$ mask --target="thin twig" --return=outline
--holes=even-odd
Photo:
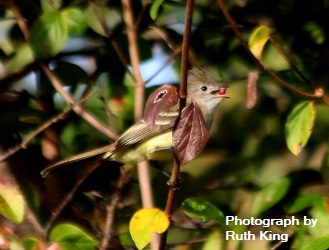
[[[39,134],[52,125],[60,120],[64,119],[64,118],[71,110],[71,108],[69,107],[65,109],[62,112],[55,116],[50,119],[44,123],[40,126],[34,131],[29,135],[28,135],[22,143],[11,148],[5,153],[0,156],[0,162],[4,161],[6,159],[10,156],[22,149],[25,149],[28,145],[32,139],[33,139]]]
[[[133,70],[133,72],[135,79],[135,120],[137,121],[141,119],[143,114],[144,92],[144,82],[142,78],[141,72],[139,68],[140,62],[139,52],[138,48],[136,28],[134,25],[133,12],[130,0],[122,0],[123,14],[124,20],[126,24],[128,40],[129,44],[129,53]]]
[[[169,57],[166,60],[162,66],[150,77],[146,80],[145,79],[145,84],[149,83],[152,79],[156,77],[166,66],[168,66],[169,63],[180,53],[181,53],[181,47],[176,49],[175,49],[173,54]]]
[[[94,117],[89,113],[83,109],[80,105],[74,105],[75,101],[72,96],[63,90],[63,84],[53,71],[50,70],[49,66],[45,63],[40,61],[39,64],[40,68],[42,69],[49,79],[56,90],[63,98],[68,105],[73,105],[73,111],[79,115],[98,130],[106,135],[110,138],[115,139],[118,137],[115,133],[102,124]],[[30,34],[29,29],[19,9],[14,0],[11,0],[11,8],[17,20],[19,26],[23,33],[26,40],[28,40]]]
[[[45,122],[37,128],[29,135],[28,135],[22,143],[11,148],[5,153],[1,155],[0,156],[0,162],[4,161],[6,159],[15,153],[22,149],[25,149],[28,145],[32,139],[33,139],[38,135],[49,127],[53,124],[61,120],[65,119],[65,117],[72,109],[72,107],[67,107],[60,113],[54,116]],[[91,92],[83,97],[81,100],[73,105],[79,105],[89,99],[92,95],[93,93]]]
[[[179,116],[177,120],[179,120],[182,109],[186,106],[187,86],[187,78],[189,47],[190,40],[191,34],[192,16],[194,4],[194,0],[188,0],[186,6],[186,18],[182,50],[181,71],[180,96],[180,112]],[[168,193],[166,206],[165,213],[170,220],[172,213],[172,209],[176,191],[177,191],[177,184],[179,179],[180,167],[180,163],[178,159],[175,154],[172,174],[169,181],[170,187]],[[161,236],[160,242],[159,249],[162,250],[166,248],[167,237],[168,233],[168,228]]]
[[[40,62],[40,66],[48,78],[51,82],[53,86],[59,94],[63,97],[67,104],[72,105],[72,110],[81,117],[98,130],[109,137],[110,138],[114,139],[118,138],[118,135],[105,126],[97,119],[92,115],[88,112],[83,109],[81,105],[76,105],[74,100],[71,95],[64,91],[62,82],[60,80],[54,72],[50,70],[50,69],[47,64]]]
[[[307,93],[291,85],[287,82],[281,78],[274,72],[266,68],[253,54],[250,50],[248,45],[247,43],[240,32],[234,20],[231,16],[226,7],[223,1],[224,0],[217,0],[220,8],[223,14],[230,26],[234,33],[241,43],[243,47],[248,54],[259,68],[267,73],[279,83],[286,88],[304,97],[308,98],[317,99],[322,99],[326,101],[327,97],[325,97],[323,89],[319,88],[315,89],[313,94],[309,93]]]
[[[112,198],[111,203],[106,206],[106,216],[104,234],[101,244],[99,248],[101,250],[106,250],[113,234],[113,225],[115,217],[115,210],[119,202],[121,201],[122,197],[122,192],[125,186],[126,186],[130,179],[130,173],[132,172],[127,173],[123,167],[121,167],[120,170],[121,173],[115,193],[114,193]]]
[[[122,64],[125,68],[126,71],[131,78],[134,79],[134,75],[131,72],[128,67],[128,62],[125,57],[124,54],[121,49],[119,44],[116,39],[113,38],[112,34],[108,28],[106,24],[106,22],[103,15],[99,12],[97,10],[94,1],[90,0],[89,1],[89,3],[93,9],[93,10],[101,25],[105,36],[110,40],[112,45],[118,56]]]
[[[27,40],[29,38],[30,32],[26,22],[25,21],[24,17],[22,15],[20,10],[15,1],[16,0],[10,0],[10,7],[13,13],[16,18],[18,25],[23,34],[25,39]]]
[[[68,204],[72,199],[78,189],[84,182],[90,174],[96,170],[101,164],[102,163],[101,161],[97,161],[89,168],[87,170],[75,184],[73,188],[72,188],[61,202],[57,207],[52,213],[50,218],[45,226],[45,232],[48,233],[54,222],[63,210]]]
[[[287,53],[275,40],[271,35],[269,39],[269,40],[276,49],[285,59],[290,65],[292,68],[303,81],[309,84],[309,86],[313,88],[315,90],[317,89],[316,85],[302,73],[292,61],[288,54]]]
[[[24,205],[26,206],[25,210],[27,222],[28,220],[29,222],[35,230],[39,234],[45,239],[46,239],[46,233],[44,229],[41,225],[38,219],[35,214],[27,203]]]

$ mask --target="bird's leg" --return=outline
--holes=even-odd
[[[161,172],[161,173],[169,179],[171,177],[171,173],[169,173],[163,170],[162,166],[160,166],[158,161],[149,161],[150,165]]]
[[[169,179],[170,179],[171,177],[171,173],[164,171],[160,165],[159,165],[158,161],[149,161],[151,166],[157,169],[158,170],[165,176]],[[178,190],[180,187],[180,183],[182,182],[180,178],[174,183],[170,183],[170,182],[168,179],[167,184],[168,186],[175,189],[176,190]]]

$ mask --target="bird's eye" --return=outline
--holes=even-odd
[[[201,85],[200,90],[204,92],[207,91],[207,87],[206,86],[202,86]]]
[[[164,91],[159,93],[155,99],[154,102],[155,103],[161,100],[167,93],[167,92],[165,89]]]

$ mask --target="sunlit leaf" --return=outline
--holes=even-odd
[[[265,44],[268,40],[269,39],[270,31],[269,27],[265,26],[260,26],[256,28],[252,33],[249,40],[249,47],[251,51],[258,60],[260,60],[261,59],[261,55]]]
[[[43,12],[59,10],[62,4],[62,0],[41,0],[40,3],[41,3],[41,7],[43,11]]]
[[[33,62],[34,58],[33,52],[31,48],[28,44],[24,44],[16,49],[16,51],[14,57],[9,60],[6,64],[6,68],[7,72],[11,73],[16,71],[29,64]]]
[[[118,11],[114,9],[110,9],[104,6],[97,6],[93,5],[92,7],[91,3],[86,10],[85,13],[86,18],[91,29],[92,29],[97,33],[103,36],[106,36],[104,28],[102,25],[103,20],[107,29],[112,30],[122,21],[122,19]]]
[[[314,206],[310,209],[309,210],[309,216],[307,216],[309,220],[308,230],[310,234],[314,237],[318,237],[324,235],[324,234],[329,235],[329,226],[328,228],[329,223],[328,204],[328,200],[326,199],[322,199],[322,203],[319,202],[319,203]],[[313,224],[312,226],[312,221],[309,219],[313,219]]]
[[[55,55],[59,53],[63,48],[67,41],[68,37],[68,29],[64,19],[60,12],[55,11],[47,12],[41,16],[34,22],[31,31],[30,38],[30,42],[32,49],[37,57],[42,58],[50,57]]]
[[[307,32],[309,36],[313,41],[315,43],[319,45],[324,43],[323,42],[325,41],[326,37],[326,33],[322,26],[322,25],[319,24],[313,21],[310,21],[306,23],[303,28]]]
[[[329,249],[329,236],[323,236],[319,237],[306,243],[301,249],[302,250],[325,250]]]
[[[81,10],[81,9],[73,7],[69,7],[71,8],[67,8],[62,11],[61,14],[63,18],[66,23],[68,30],[69,34],[83,34],[87,28],[88,26],[87,19],[86,19],[84,11]]]
[[[285,177],[280,179],[279,179],[270,183],[265,186],[259,191],[257,193],[254,199],[254,201],[251,208],[252,214],[257,216],[266,211],[280,201],[286,194],[289,189],[291,182],[289,178]]]
[[[315,205],[323,200],[323,198],[321,195],[317,194],[304,194],[306,195],[301,195],[296,198],[286,209],[287,213],[296,213],[301,211],[305,209]]]
[[[151,236],[153,232],[159,233],[163,233],[169,226],[169,221],[168,217],[164,213],[164,212],[156,208],[146,208],[148,209],[143,209],[136,212],[133,216],[130,222],[129,229],[131,235],[138,249],[144,248],[151,240]]]
[[[201,153],[208,141],[210,136],[209,131],[201,111],[197,103],[193,101],[193,102],[186,107],[182,112],[180,119],[176,128],[173,133],[174,149],[175,153],[179,160],[182,165],[183,165],[192,160]]]
[[[315,113],[314,106],[312,101],[307,101],[299,104],[294,108],[287,118],[285,130],[286,134],[286,139],[287,145],[289,149],[294,155],[298,155],[302,150],[306,144],[311,134],[315,117]]]
[[[225,223],[225,219],[223,213],[215,206],[211,203],[200,198],[194,197],[185,200],[182,205],[182,209],[183,209],[185,214],[186,214],[190,217],[199,219],[202,222],[207,222],[211,220],[215,221],[219,224],[224,227],[226,227]]]
[[[0,214],[4,216],[12,221],[16,223],[18,223],[22,222],[24,215],[24,207],[25,205],[23,197],[21,193],[17,187],[11,182],[5,179],[0,177]]]
[[[161,5],[164,1],[165,0],[155,0],[152,5],[150,9],[150,15],[153,20],[155,20],[157,18],[158,12],[159,9]]]
[[[210,235],[207,236],[206,240],[203,245],[202,248],[202,250],[207,250],[220,249],[224,249],[224,240],[223,235],[219,232],[221,231],[215,230],[217,231],[213,231]]]
[[[36,238],[30,237],[26,238],[23,238],[22,241],[23,245],[25,250],[39,250],[46,249],[46,247],[45,243],[40,240]]]
[[[70,224],[63,224],[56,226],[50,233],[49,238],[51,242],[58,243],[58,246],[59,244],[61,250],[74,250],[89,249],[93,249],[98,245],[98,241],[78,227]]]

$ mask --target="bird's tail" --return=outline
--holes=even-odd
[[[80,161],[87,160],[87,159],[100,158],[101,160],[103,154],[113,151],[114,147],[114,144],[110,144],[103,147],[88,151],[62,160],[55,163],[49,166],[42,170],[40,174],[41,174],[43,178],[46,178],[49,174],[55,170],[64,166],[70,165]]]

